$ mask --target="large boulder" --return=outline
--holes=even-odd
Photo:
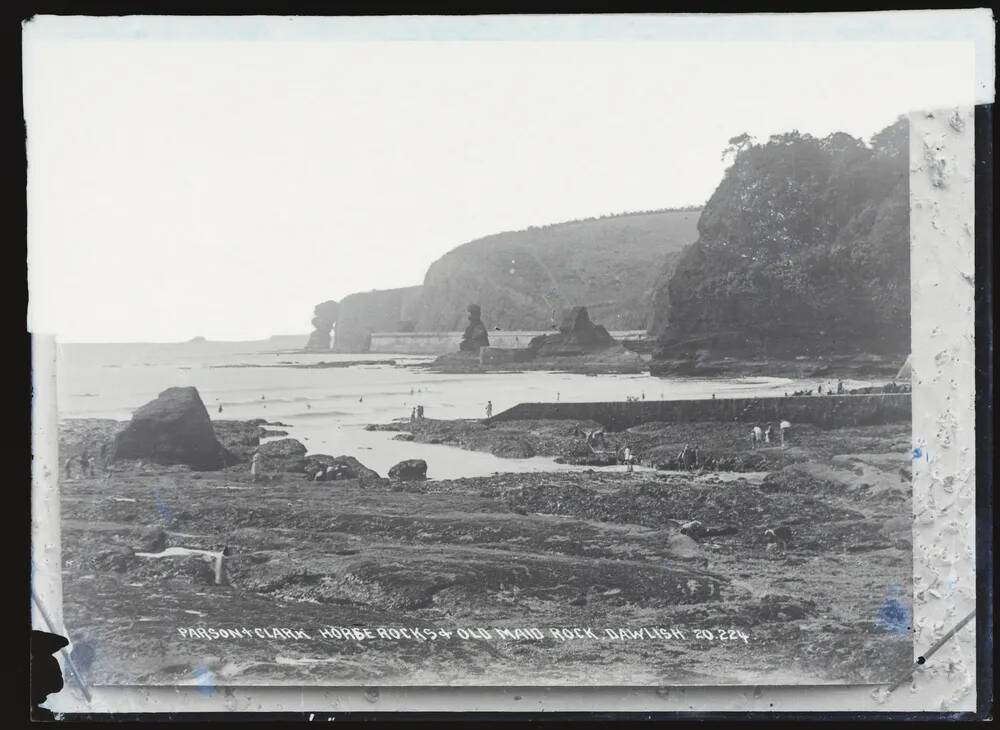
[[[484,347],[489,346],[489,340],[487,330],[481,319],[481,307],[477,304],[470,304],[467,309],[469,323],[464,332],[463,338],[459,347],[460,351],[469,351],[478,353],[480,347]]]
[[[303,456],[307,453],[307,449],[304,444],[293,438],[283,438],[278,440],[262,443],[258,449],[262,458],[270,460],[279,460],[294,459]]]
[[[608,348],[617,343],[603,326],[595,324],[591,321],[586,306],[574,306],[563,311],[558,334],[540,335],[531,340],[529,347],[537,352],[539,356],[577,355]]]
[[[195,387],[171,387],[160,393],[158,397],[135,411],[129,424],[115,436],[112,452],[112,459],[144,459],[160,464],[184,464],[199,469],[221,469],[229,460],[229,455],[217,439],[207,411]]]
[[[322,476],[318,481],[337,481],[350,479],[377,480],[381,478],[377,472],[367,467],[354,457],[344,455],[335,457],[323,454],[314,454],[286,464],[287,471],[305,474],[312,478],[322,471]]]
[[[426,461],[419,459],[409,459],[398,463],[390,469],[389,474],[390,478],[402,481],[416,481],[426,479],[427,465]]]

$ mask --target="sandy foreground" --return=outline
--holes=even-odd
[[[670,467],[670,454],[697,437],[700,469],[625,473],[618,467],[421,482],[359,481],[310,482],[302,475],[269,469],[264,482],[253,484],[245,465],[209,473],[130,462],[115,465],[113,472],[61,480],[64,614],[77,664],[90,684],[640,685],[644,684],[885,683],[912,660],[909,423],[824,430],[801,426],[790,448],[749,449],[740,423],[645,424],[625,434],[608,434],[612,448],[626,439],[643,463]],[[580,453],[578,434],[595,424],[564,422],[507,422],[490,428],[472,421],[388,425],[403,438],[502,452]],[[98,449],[122,424],[82,419],[60,424],[61,454]],[[216,585],[216,554],[227,546],[226,584]],[[253,442],[253,425],[223,443]]]

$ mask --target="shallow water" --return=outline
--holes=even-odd
[[[133,411],[170,386],[196,386],[212,418],[241,420],[259,418],[289,424],[288,428],[273,426],[302,441],[312,453],[352,456],[384,475],[392,465],[404,459],[421,458],[428,462],[428,477],[437,479],[487,475],[497,472],[581,469],[570,465],[558,465],[550,458],[506,459],[453,447],[392,440],[393,432],[365,432],[364,425],[408,418],[415,405],[424,405],[426,418],[482,418],[487,400],[493,400],[494,414],[522,402],[566,401],[571,402],[624,400],[630,396],[652,400],[775,395],[820,383],[777,378],[662,379],[645,374],[588,376],[568,373],[538,372],[461,375],[431,373],[420,367],[434,358],[409,355],[301,353],[268,349],[268,341],[235,343],[209,342],[174,344],[67,344],[57,347],[58,414],[62,418],[108,418],[127,420]],[[398,365],[364,365],[325,369],[300,369],[288,365],[328,362],[385,360],[394,359]],[[870,384],[862,381],[846,381],[848,388]]]

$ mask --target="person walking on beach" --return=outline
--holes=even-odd
[[[633,473],[633,455],[630,447],[626,445],[623,452],[623,460],[625,464],[626,469],[626,473]]]
[[[253,452],[250,471],[252,479],[256,484],[259,480],[261,469],[261,458],[259,448]]]
[[[764,443],[770,443],[771,439],[772,428],[770,424],[768,424],[764,432]]]
[[[762,429],[759,426],[755,425],[750,432],[751,448],[757,448],[760,443],[761,443],[763,435]]]
[[[843,394],[845,389],[844,388],[843,380],[839,380],[838,382],[837,389],[837,394]]]
[[[486,414],[486,418],[488,419],[492,418],[493,408],[491,400],[488,400],[485,408]]]
[[[223,405],[220,403],[218,407],[218,413],[222,413],[223,411]]]
[[[791,427],[790,422],[786,420],[782,420],[779,425],[780,435],[780,444],[783,449],[786,445],[787,432]]]
[[[418,405],[417,408],[417,419],[420,421],[424,420],[424,408],[422,405]]]
[[[416,418],[416,407],[411,408],[410,421],[411,423],[415,422]]]

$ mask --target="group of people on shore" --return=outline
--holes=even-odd
[[[827,382],[825,392],[823,384],[819,384],[815,389],[806,389],[792,392],[790,396],[809,396],[814,394],[819,395],[842,395],[848,393],[844,385],[843,380],[838,380],[837,385],[834,387],[831,380]],[[788,397],[789,393],[785,392],[784,396]]]
[[[749,434],[752,449],[761,448],[766,444],[772,443],[772,436],[773,432],[771,423],[762,428],[760,425],[754,425]],[[785,420],[781,420],[778,426],[780,445],[783,448],[787,445],[790,434],[791,425],[789,421]]]
[[[424,407],[421,405],[416,405],[411,409],[410,420],[411,423],[424,420]]]
[[[73,475],[73,469],[76,465],[80,477],[92,478],[96,476],[96,468],[99,464],[102,471],[109,471],[109,453],[108,444],[104,443],[101,446],[97,457],[90,453],[88,447],[85,446],[80,454],[67,457],[63,464],[63,471],[66,479],[71,479]]]

